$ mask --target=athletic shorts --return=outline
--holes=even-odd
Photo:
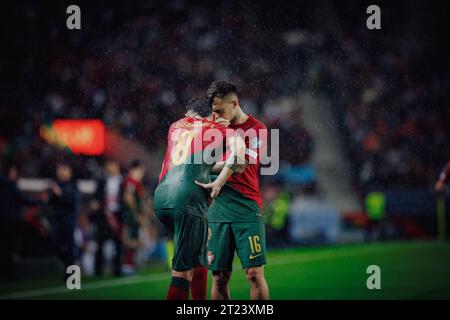
[[[180,210],[174,209],[161,209],[156,211],[156,215],[164,226],[168,228],[173,233],[174,247],[174,255],[172,261],[172,270],[179,271],[187,271],[194,268],[199,265],[207,266],[206,253],[206,249],[208,233],[208,224],[206,218],[186,213]]]
[[[262,266],[266,263],[266,258],[265,227],[263,221],[259,222],[209,222],[208,259],[208,266],[209,270],[218,271],[231,271],[234,255],[236,251],[240,259],[242,267],[246,268]]]

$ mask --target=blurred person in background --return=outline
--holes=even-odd
[[[448,181],[450,177],[450,160],[445,166],[441,172],[437,181],[436,182],[435,187],[435,191],[438,192],[442,192],[445,190],[446,184]]]
[[[133,160],[130,165],[127,176],[123,184],[123,211],[122,209],[123,227],[121,233],[122,242],[124,247],[124,267],[123,272],[127,274],[134,272],[136,268],[135,259],[136,250],[140,248],[139,233],[144,207],[145,190],[142,181],[145,174],[145,168],[143,163],[139,160]]]
[[[288,232],[288,216],[289,210],[292,200],[292,196],[288,190],[281,185],[275,183],[273,184],[266,184],[261,188],[264,201],[264,211],[263,215],[266,226],[266,237],[273,246],[285,245],[289,243]]]
[[[65,267],[64,274],[67,267],[74,264],[76,259],[74,236],[77,216],[80,204],[80,194],[76,182],[73,178],[72,167],[68,162],[58,162],[56,166],[56,180],[51,182],[49,190],[49,204],[53,212],[52,226],[54,243],[57,255]]]
[[[121,276],[121,267],[122,245],[120,233],[121,229],[120,211],[122,204],[122,188],[123,178],[120,171],[120,166],[118,162],[109,158],[105,163],[104,170],[106,177],[98,181],[97,188],[90,206],[93,212],[92,219],[96,227],[95,236],[97,244],[97,248],[95,256],[95,275],[99,276],[103,275],[104,269],[104,245],[107,239],[111,239],[114,241],[115,249],[113,256],[113,273],[117,276]]]
[[[26,205],[36,205],[44,203],[41,200],[27,196],[18,189],[17,182],[19,170],[16,164],[6,165],[5,176],[0,176],[0,202],[1,206],[0,215],[0,253],[2,256],[0,262],[0,278],[3,280],[18,280],[18,275],[15,268],[14,257],[17,250],[17,244],[20,238],[21,223],[23,222],[22,215],[22,208]]]
[[[86,211],[82,210],[78,215],[75,229],[74,234],[74,239],[77,251],[76,252],[77,262],[82,270],[83,274],[89,275],[93,275],[95,272],[95,256],[97,249],[95,226],[90,220],[90,213]]]

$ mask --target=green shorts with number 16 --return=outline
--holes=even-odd
[[[212,222],[208,223],[209,227],[208,256],[208,266],[209,270],[218,271],[232,270],[232,264],[235,251],[236,251],[241,261],[242,267],[246,268],[262,266],[266,263],[265,250],[265,227],[263,221],[259,222]]]

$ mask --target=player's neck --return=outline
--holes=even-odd
[[[236,115],[232,121],[231,120],[231,124],[235,125],[239,125],[244,123],[248,120],[249,116],[242,111],[243,110],[239,108]]]

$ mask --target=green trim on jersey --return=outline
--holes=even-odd
[[[160,182],[154,193],[154,210],[169,209],[178,209],[190,214],[202,217],[206,217],[208,206],[208,192],[195,184],[195,180],[206,183],[210,181],[210,171],[213,165],[201,164],[181,164],[171,168]]]
[[[263,221],[261,210],[256,202],[243,196],[239,192],[232,188],[229,184],[225,184],[225,186],[221,189],[220,193],[214,200],[208,210],[208,222],[258,222]]]

